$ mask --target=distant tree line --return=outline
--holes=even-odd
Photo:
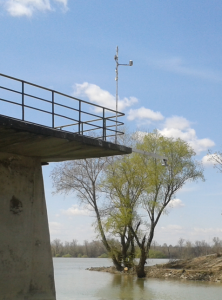
[[[90,242],[86,241],[85,240],[83,244],[78,244],[77,240],[75,240],[75,239],[70,242],[61,242],[61,240],[57,239],[56,239],[51,242],[51,248],[52,256],[55,257],[87,257],[96,258],[101,256],[102,257],[108,257],[106,250],[102,242],[100,241],[94,241],[94,240]]]
[[[167,245],[165,242],[163,245],[159,245],[155,240],[152,244],[151,249],[154,253],[155,255],[155,252],[161,253],[165,258],[174,259],[191,259],[197,257],[206,255],[215,254],[222,255],[222,241],[218,237],[214,237],[212,241],[212,244],[207,243],[205,240],[192,242],[191,241],[180,238],[176,245]]]
[[[180,238],[176,245],[168,245],[165,243],[161,245],[154,241],[152,243],[149,254],[149,259],[156,258],[181,259],[189,259],[201,256],[213,254],[218,254],[222,253],[222,241],[218,237],[214,237],[211,245],[204,240],[200,241],[195,241],[193,244],[191,241]],[[90,242],[86,241],[82,244],[78,244],[77,240],[73,240],[70,242],[62,242],[58,239],[56,239],[51,242],[51,251],[53,257],[61,257],[98,258],[106,258],[111,257],[109,253],[106,249],[102,242],[103,241],[94,240]],[[117,247],[121,246],[119,240],[115,239],[108,241]],[[140,249],[136,246],[135,248],[136,258],[139,258],[140,254]]]

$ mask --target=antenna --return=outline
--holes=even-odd
[[[130,59],[129,64],[119,64],[118,59],[118,45],[116,48],[116,53],[114,57],[114,59],[116,62],[116,70],[115,68],[116,75],[115,79],[116,83],[116,125],[115,140],[116,145],[117,143],[117,129],[118,113],[118,68],[120,65],[123,66],[133,66],[133,61],[131,60]]]

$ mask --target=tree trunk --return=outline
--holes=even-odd
[[[116,258],[114,254],[113,253],[111,257],[113,262],[113,263],[115,266],[116,267],[117,271],[123,271],[123,267]]]
[[[125,238],[126,230],[127,228],[125,227],[124,233],[120,235],[121,239],[121,249],[122,247],[121,254],[124,267],[131,268],[132,268],[134,264],[133,262],[135,255],[135,250],[133,242],[134,238],[129,229],[128,232],[128,236],[127,241],[126,243]],[[129,251],[130,246],[131,246],[131,250]]]
[[[99,211],[96,204],[95,203],[95,208],[94,208],[96,213],[98,225],[102,240],[102,242],[109,254],[111,254],[111,256],[113,263],[118,271],[122,271],[123,269],[121,262],[118,261],[115,255],[115,254],[112,253],[112,250],[107,240],[103,229],[101,220],[100,216]]]
[[[125,243],[124,238],[124,236],[121,236],[121,248],[122,246],[121,254],[124,267],[126,267],[130,268],[129,263],[129,255],[128,251],[129,247],[129,243]]]
[[[128,256],[129,258],[128,267],[131,268],[134,266],[135,252],[134,240],[134,236],[132,235],[131,234],[131,239],[130,244],[131,242],[131,247],[130,252]]]
[[[139,246],[141,252],[140,254],[140,258],[139,263],[136,267],[136,271],[137,275],[138,278],[142,278],[146,277],[145,269],[144,269],[146,262],[147,255],[148,251],[147,252],[145,244],[146,242],[146,234],[143,238],[142,242],[140,243],[139,239],[137,235],[137,231],[140,225],[140,221],[137,226],[135,232],[132,227],[131,225],[130,229],[136,241],[138,246]],[[133,248],[134,248],[134,243],[133,246],[132,244]]]
[[[145,249],[144,244],[143,247],[139,250],[141,250],[141,253],[139,263],[136,267],[136,271],[137,275],[138,278],[142,278],[146,277],[145,269],[144,268],[146,263],[147,253]]]

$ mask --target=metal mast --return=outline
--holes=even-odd
[[[116,145],[117,143],[117,129],[118,113],[118,68],[120,65],[123,66],[131,66],[133,65],[133,61],[131,60],[130,59],[129,64],[119,64],[118,61],[118,45],[116,48],[116,56],[115,54],[114,59],[116,62],[116,70],[115,68],[116,75],[115,79],[116,83],[116,127],[115,140]]]

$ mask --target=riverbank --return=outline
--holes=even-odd
[[[165,264],[158,264],[154,266],[146,266],[145,269],[147,278],[175,279],[186,280],[206,281],[222,283],[222,254],[211,254],[213,255],[202,256],[197,258],[185,260],[180,260],[169,262]],[[135,269],[132,269],[126,272],[120,272],[115,269],[115,267],[92,267],[87,269],[88,270],[93,271],[106,272],[114,274],[121,274],[136,275]]]

